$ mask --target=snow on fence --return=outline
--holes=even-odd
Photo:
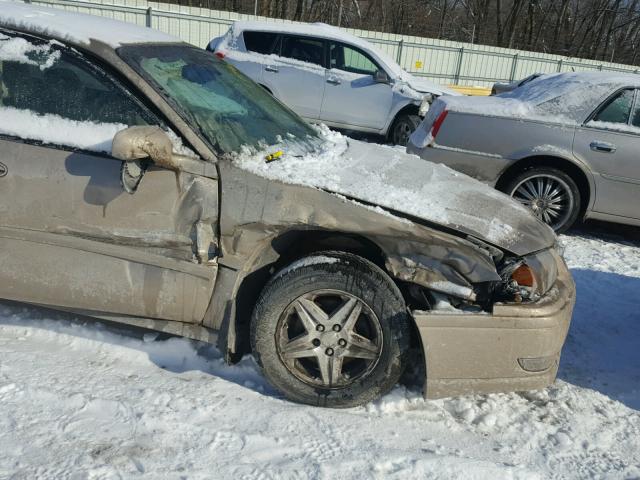
[[[440,83],[466,85],[488,86],[497,81],[509,81],[525,77],[536,72],[551,73],[556,72],[597,70],[638,73],[640,69],[634,66],[559,56],[535,52],[528,52],[489,46],[353,29],[346,29],[352,33],[370,41],[397,60],[400,65],[411,73]],[[145,0],[24,0],[30,3],[55,7],[113,18],[155,28],[180,38],[187,42],[203,47],[213,38],[222,35],[234,20],[264,20],[278,22],[288,21],[196,7],[181,6]]]

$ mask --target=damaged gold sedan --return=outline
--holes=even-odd
[[[0,297],[159,330],[217,344],[230,363],[252,352],[270,382],[291,400],[322,406],[347,407],[372,401],[393,387],[411,360],[412,347],[421,351],[426,373],[425,395],[432,398],[464,393],[537,389],[553,383],[575,300],[575,288],[551,230],[513,200],[465,176],[386,147],[349,140],[326,130],[311,128],[236,69],[208,53],[154,31],[104,19],[20,4],[4,3],[0,19]]]

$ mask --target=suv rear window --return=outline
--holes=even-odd
[[[274,45],[278,38],[278,34],[273,32],[261,32],[243,31],[243,37],[246,49],[251,52],[268,55],[272,53]]]

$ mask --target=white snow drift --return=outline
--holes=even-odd
[[[234,367],[225,366],[216,349],[198,355],[198,345],[182,339],[157,340],[155,334],[117,333],[90,321],[71,321],[71,317],[22,307],[0,305],[0,478],[134,478],[169,479],[241,478],[248,479],[367,478],[390,479],[425,478],[458,479],[580,479],[591,478],[632,479],[640,477],[640,326],[636,295],[640,289],[640,245],[614,240],[607,241],[585,237],[565,237],[568,261],[578,285],[578,302],[556,385],[538,392],[471,396],[435,401],[423,401],[418,387],[399,387],[375,404],[339,412],[294,404],[279,397],[266,383],[249,357]]]

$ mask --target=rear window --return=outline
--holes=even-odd
[[[246,49],[251,52],[268,55],[272,53],[276,42],[278,38],[278,34],[273,32],[256,32],[246,31],[242,33]]]

